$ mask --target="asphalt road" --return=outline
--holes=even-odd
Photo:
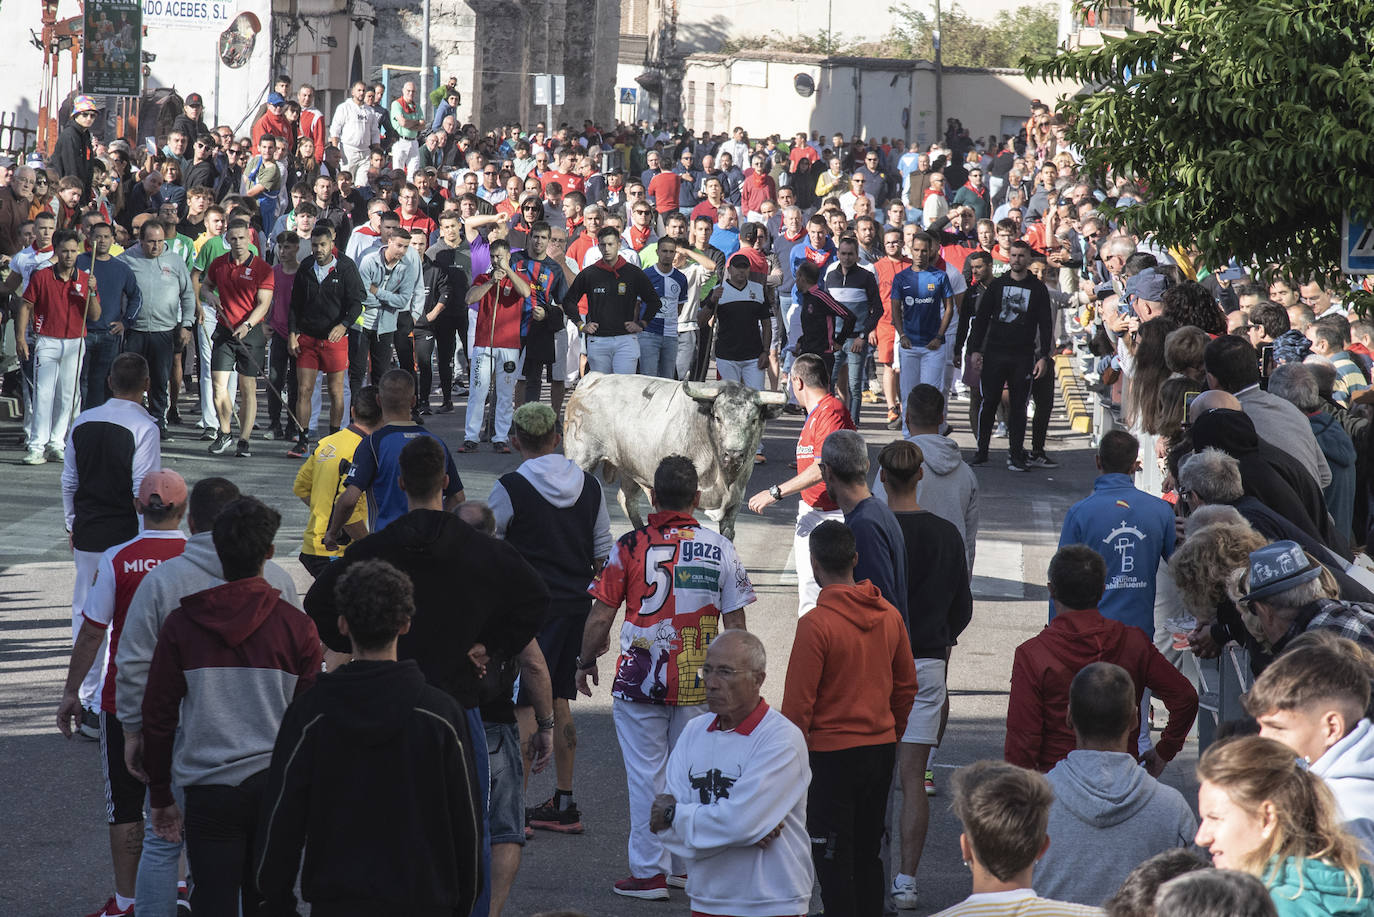
[[[58,466],[21,467],[15,424],[0,424],[0,773],[5,774],[0,804],[0,909],[9,914],[63,917],[91,912],[112,892],[97,742],[62,739],[54,720],[70,649],[70,597],[73,572],[62,523]],[[946,738],[935,759],[937,787],[931,829],[918,877],[922,916],[961,900],[970,891],[946,791],[952,769],[982,758],[1000,758],[1010,664],[1014,647],[1044,626],[1046,569],[1065,509],[1090,490],[1094,472],[1087,438],[1068,432],[1062,414],[1056,414],[1049,445],[1062,467],[1019,475],[1006,471],[995,440],[992,463],[979,471],[982,514],[974,587],[974,621],[955,650],[949,676],[953,710]],[[624,773],[611,721],[609,695],[603,691],[574,705],[579,733],[575,794],[587,829],[580,837],[539,833],[525,849],[523,865],[505,913],[516,916],[569,907],[592,917],[688,914],[686,893],[674,890],[669,903],[627,900],[611,893],[611,882],[626,875],[627,806]],[[769,654],[765,697],[778,704],[795,624],[795,562],[790,556],[793,506],[789,502],[761,516],[742,513],[736,543],[754,581],[760,600],[748,610],[748,626],[763,638]],[[193,481],[209,474],[223,474],[284,513],[276,554],[303,592],[310,578],[295,560],[306,508],[289,492],[297,465],[277,443],[258,442],[253,458],[211,457],[189,429],[179,427],[177,439],[164,446],[164,463]],[[750,492],[785,479],[801,419],[785,416],[769,424],[764,438],[769,463],[756,468]],[[483,499],[498,476],[516,467],[518,458],[485,452],[456,457],[469,499]],[[1191,747],[1166,771],[1165,780],[1195,799]],[[455,446],[461,441],[462,407],[455,414],[430,418],[430,427]],[[880,428],[879,410],[868,407],[866,437],[874,448],[896,436]],[[552,792],[552,769],[530,781],[528,802],[539,802]],[[958,441],[970,455],[965,403],[951,403]],[[629,527],[613,500],[608,500],[615,535]]]

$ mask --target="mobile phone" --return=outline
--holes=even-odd
[[[1241,267],[1227,267],[1219,272],[1218,277],[1221,280],[1230,283],[1234,283],[1245,279],[1246,273]]]
[[[1201,393],[1197,391],[1188,391],[1183,394],[1184,422],[1186,423],[1190,413],[1192,404]]]
[[[1267,378],[1271,375],[1274,368],[1273,344],[1266,344],[1261,347],[1260,358],[1260,374],[1262,378]]]

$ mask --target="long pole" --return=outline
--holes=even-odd
[[[420,102],[419,109],[432,118],[435,113],[426,108],[429,102],[431,70],[430,63],[430,48],[431,0],[423,0],[422,12],[423,24],[423,35],[421,40],[420,91]]]
[[[941,9],[940,0],[934,0],[934,23],[933,40],[935,75],[935,137],[938,141],[943,135],[944,126],[943,111],[942,84],[943,75],[941,45]]]

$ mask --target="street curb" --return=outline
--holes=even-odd
[[[1071,429],[1077,432],[1087,434],[1092,431],[1092,413],[1088,407],[1084,386],[1074,367],[1073,357],[1069,355],[1056,355],[1054,359],[1056,376],[1059,382]]]

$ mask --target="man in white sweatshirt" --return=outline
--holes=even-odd
[[[1139,718],[1132,678],[1124,668],[1101,661],[1083,668],[1071,681],[1068,717],[1078,745],[1046,775],[1054,793],[1047,830],[1052,842],[1034,869],[1033,887],[1043,897],[1100,907],[1140,862],[1167,850],[1191,845],[1198,823],[1182,794],[1152,777],[1133,755]],[[1092,870],[1083,868],[1091,860]]]
[[[725,630],[710,644],[701,673],[710,714],[689,721],[668,760],[665,792],[654,799],[649,827],[672,853],[688,861],[687,892],[693,912],[741,917],[777,917],[807,913],[814,881],[810,839],[806,827],[806,803],[811,776],[805,739],[799,729],[761,698],[760,689],[765,677],[766,655],[759,637],[742,630]]]
[[[1261,735],[1285,743],[1310,764],[1312,772],[1322,777],[1335,796],[1347,830],[1362,842],[1367,859],[1374,857],[1374,726],[1366,716],[1371,696],[1370,679],[1374,672],[1374,658],[1358,644],[1327,631],[1313,631],[1294,640],[1290,648],[1262,672],[1244,701],[1245,710],[1257,719]]]
[[[979,522],[978,483],[976,475],[962,459],[959,448],[953,439],[939,432],[945,421],[946,401],[940,391],[934,386],[923,384],[914,387],[908,396],[906,406],[907,440],[919,446],[924,457],[923,476],[917,486],[916,498],[921,507],[950,522],[958,529],[964,541],[970,575],[973,571]],[[885,503],[887,496],[881,480],[875,476],[872,488],[873,495]]]

